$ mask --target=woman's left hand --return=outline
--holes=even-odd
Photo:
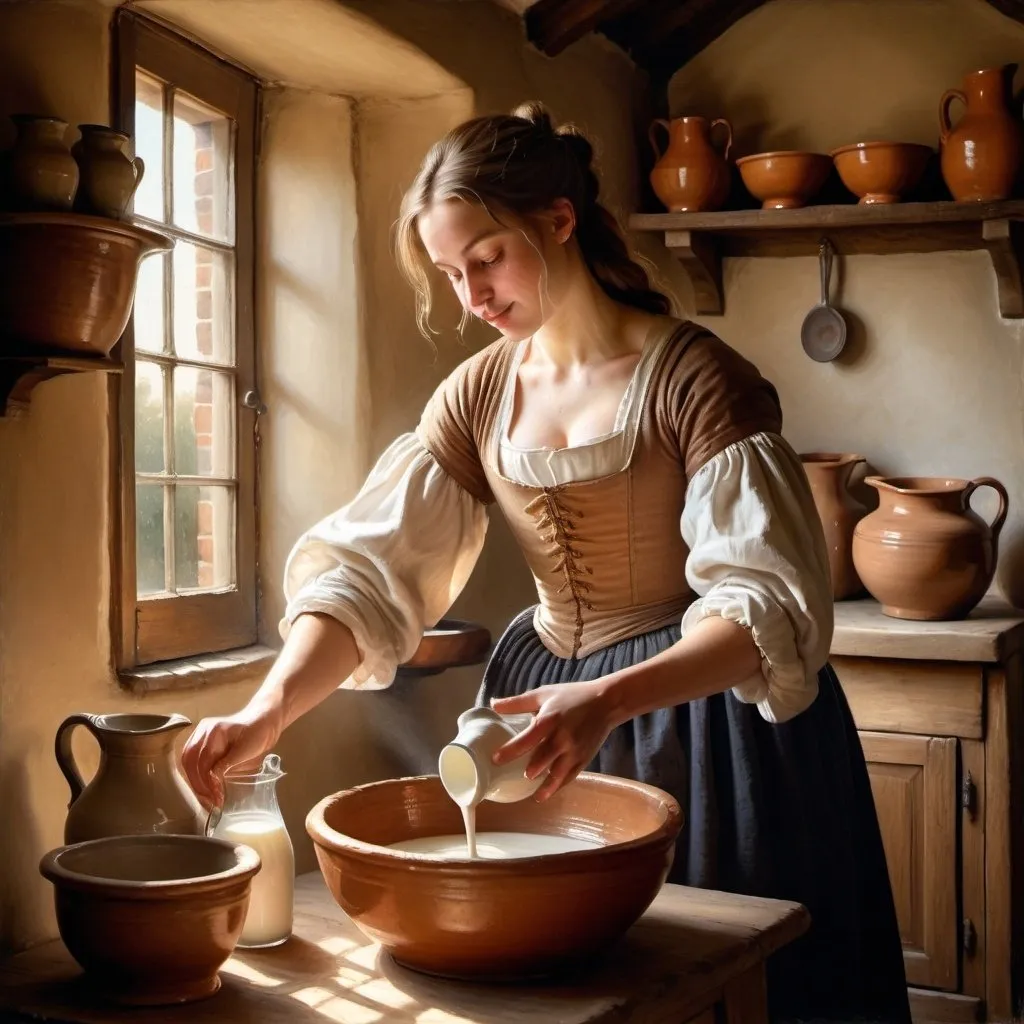
[[[494,764],[505,764],[533,751],[525,774],[532,779],[548,770],[549,776],[535,794],[538,801],[545,800],[570,781],[590,763],[611,731],[617,724],[608,695],[609,689],[604,679],[543,686],[520,695],[492,700],[492,709],[501,714],[535,713],[535,719],[524,731],[502,746],[494,755]]]

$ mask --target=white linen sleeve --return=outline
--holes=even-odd
[[[284,638],[297,616],[308,611],[329,614],[352,630],[362,661],[342,688],[382,689],[392,683],[397,667],[414,652],[424,632],[443,616],[466,584],[483,546],[488,521],[485,507],[448,476],[412,432],[399,437],[382,455],[353,500],[299,537],[286,562],[284,584],[287,608],[279,629]]]
[[[684,634],[706,615],[719,615],[749,628],[761,654],[761,672],[732,689],[739,700],[756,704],[762,717],[771,723],[785,722],[807,708],[818,694],[817,673],[827,660],[832,637],[834,613],[827,550],[821,525],[799,457],[782,437],[761,432],[731,445],[703,465],[688,483],[681,532],[691,551],[686,566],[687,581],[699,597],[685,612],[681,625]]]

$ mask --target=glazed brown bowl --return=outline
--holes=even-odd
[[[499,980],[539,978],[561,971],[619,938],[645,912],[667,877],[681,825],[681,810],[675,798],[654,787],[611,776],[585,773],[542,804],[531,799],[505,804],[486,801],[477,808],[477,830],[543,833],[599,841],[601,846],[565,853],[505,860],[440,860],[421,854],[388,849],[388,844],[419,837],[463,833],[461,813],[435,776],[394,779],[365,785],[326,797],[311,810],[306,821],[323,876],[337,903],[362,931],[404,966],[440,976]]]
[[[107,356],[121,335],[131,314],[140,261],[150,253],[172,249],[173,241],[161,233],[125,222],[74,213],[36,213],[0,214],[0,321],[4,326],[4,345],[22,350],[44,349]]]
[[[832,151],[833,160],[840,178],[847,189],[859,197],[860,204],[889,204],[898,202],[917,187],[923,176],[932,153],[931,147],[920,144],[877,141],[851,144]]]
[[[259,856],[253,848],[211,837],[150,834],[108,837],[64,846],[48,852],[40,862],[40,872],[53,884],[58,927],[63,942],[103,998],[126,1005],[160,1005],[188,1002],[214,994],[220,987],[219,969],[233,950],[244,923],[252,878],[260,868]]]
[[[798,151],[775,151],[746,156],[735,160],[744,184],[753,196],[761,201],[763,209],[784,209],[804,206],[814,198],[824,185],[833,166],[831,157],[823,154]]]

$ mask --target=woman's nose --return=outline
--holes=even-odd
[[[466,284],[465,294],[468,305],[474,309],[479,309],[494,293],[485,277],[472,273],[465,278]]]

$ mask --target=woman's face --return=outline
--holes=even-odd
[[[525,220],[504,218],[505,224],[496,221],[482,205],[453,198],[432,204],[418,218],[418,231],[430,260],[447,276],[464,310],[497,328],[505,337],[516,341],[531,336],[552,314],[565,290],[568,265],[566,242],[573,228],[571,204],[557,203],[551,210]]]

